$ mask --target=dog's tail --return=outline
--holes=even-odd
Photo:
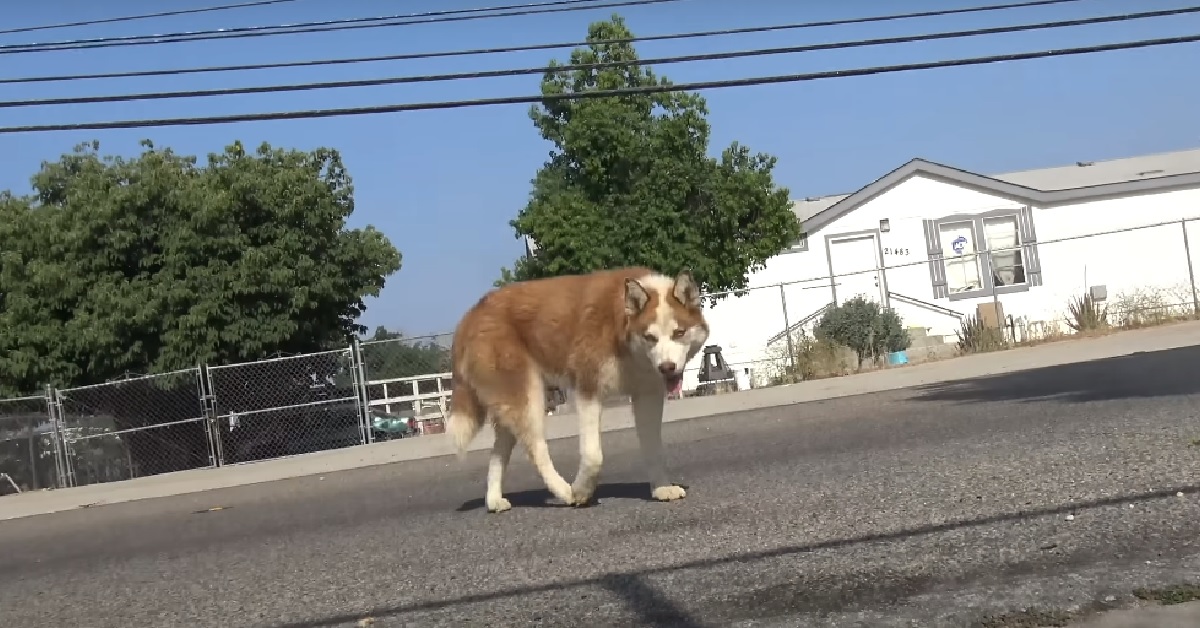
[[[486,419],[486,410],[482,405],[475,390],[466,382],[456,381],[453,392],[451,412],[446,422],[446,432],[451,438],[460,460],[465,456],[467,448],[483,427]]]

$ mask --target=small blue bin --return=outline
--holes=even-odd
[[[887,362],[889,366],[903,365],[908,363],[908,359],[906,351],[898,351],[887,354]]]

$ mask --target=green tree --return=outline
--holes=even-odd
[[[590,24],[586,46],[571,52],[570,64],[609,64],[602,67],[568,70],[553,61],[542,82],[543,102],[529,113],[541,136],[555,148],[532,182],[531,198],[511,223],[518,236],[530,236],[540,245],[535,261],[511,272],[518,279],[583,272],[626,265],[647,265],[671,274],[688,265],[706,292],[745,288],[749,274],[800,237],[800,226],[791,209],[788,189],[775,186],[772,176],[775,159],[734,142],[716,159],[707,154],[710,133],[705,100],[697,94],[673,91],[571,100],[562,96],[616,89],[671,85],[668,80],[641,66],[635,49],[627,40],[633,36],[621,17],[614,15],[610,20]]]
[[[66,386],[104,382],[127,373],[154,373],[211,363],[252,360],[279,352],[296,353],[326,348],[364,330],[355,321],[365,308],[363,298],[376,295],[401,264],[400,252],[375,228],[347,229],[346,220],[354,208],[352,183],[337,151],[323,148],[307,152],[261,146],[250,154],[237,142],[198,166],[196,159],[145,143],[143,153],[131,159],[100,156],[98,143],[82,147],[43,167],[32,179],[34,194],[28,198],[0,195],[0,364],[0,392],[35,390],[44,383]]]
[[[536,264],[536,258],[524,255],[514,261],[513,268],[501,267],[500,272],[500,277],[493,282],[493,287],[498,288],[513,282],[534,278],[537,274],[533,264]]]
[[[860,364],[865,360],[878,358],[886,353],[904,350],[910,346],[911,340],[898,315],[893,310],[884,310],[874,301],[857,296],[832,309],[826,311],[815,330],[817,337],[848,347],[856,353]]]

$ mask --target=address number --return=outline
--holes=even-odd
[[[906,248],[884,247],[883,251],[885,255],[910,255],[910,249]]]

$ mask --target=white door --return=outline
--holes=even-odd
[[[830,240],[830,259],[834,278],[837,304],[840,305],[846,301],[860,295],[878,303],[883,303],[877,242],[875,234],[870,234]]]

